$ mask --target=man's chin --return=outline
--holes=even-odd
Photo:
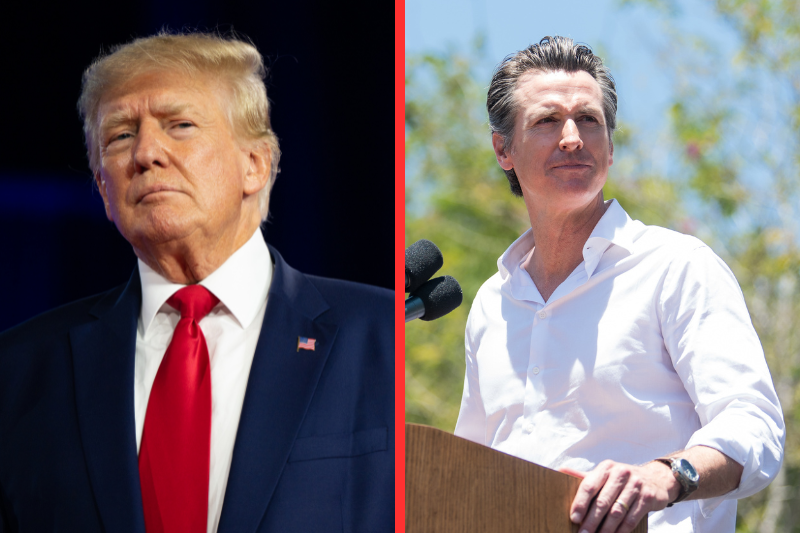
[[[127,227],[117,223],[118,229],[123,236],[133,247],[141,249],[150,249],[154,247],[175,243],[189,236],[196,230],[197,226],[187,217],[178,216],[169,209],[153,209],[146,217]]]

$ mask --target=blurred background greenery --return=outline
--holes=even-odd
[[[726,26],[736,38],[733,53],[723,53],[703,28],[705,23],[687,24],[679,3],[662,0],[629,0],[617,5],[618,9],[646,9],[657,15],[664,39],[660,40],[657,69],[671,81],[664,120],[653,127],[621,112],[615,139],[615,158],[604,193],[606,198],[617,198],[633,219],[699,236],[727,262],[738,278],[761,340],[784,411],[787,428],[784,468],[767,490],[739,502],[738,532],[800,532],[800,388],[800,338],[797,327],[800,314],[800,4],[797,0],[702,0],[715,24]],[[431,323],[415,321],[406,326],[406,420],[454,431],[464,380],[464,326],[471,303],[480,285],[497,271],[496,260],[529,225],[523,202],[512,196],[492,152],[485,108],[488,63],[497,64],[501,57],[487,57],[486,37],[479,30],[470,45],[431,52],[406,52],[406,246],[421,238],[430,239],[442,249],[446,264],[441,272],[454,276],[462,285],[465,303],[450,315]],[[614,56],[603,53],[602,43],[594,48],[614,70]],[[618,94],[621,101],[635,98],[647,102],[648,94]]]

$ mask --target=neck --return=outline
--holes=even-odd
[[[556,212],[549,210],[528,208],[535,245],[533,253],[528,256],[523,266],[532,278],[544,300],[547,301],[555,290],[574,270],[583,260],[583,246],[607,208],[601,191],[590,203],[575,210]]]
[[[260,218],[246,224],[241,224],[234,232],[211,238],[198,230],[183,239],[134,248],[137,257],[170,282],[185,285],[198,283],[215,271],[253,236],[260,223]]]

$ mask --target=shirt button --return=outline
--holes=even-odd
[[[534,367],[533,367],[532,371],[534,375],[538,375],[540,372],[540,370],[538,366]]]
[[[543,311],[539,311],[538,315],[540,319],[543,319],[547,317],[547,312],[542,310]]]
[[[524,427],[524,431],[527,433],[532,433],[534,429],[534,425],[532,424],[528,424]]]

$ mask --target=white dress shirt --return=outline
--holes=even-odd
[[[268,291],[272,276],[272,264],[270,254],[260,231],[256,230],[253,236],[220,267],[199,283],[221,300],[199,324],[206,340],[210,359],[212,397],[208,533],[216,532],[221,514],[237,430],[249,374],[266,308]],[[142,303],[137,332],[134,375],[134,396],[137,450],[140,446],[148,399],[158,369],[180,317],[180,313],[165,302],[183,286],[170,282],[140,260],[139,267],[142,289]]]
[[[734,532],[737,499],[762,490],[781,468],[785,432],[782,413],[761,346],[750,319],[739,285],[725,263],[698,239],[632,220],[613,199],[583,248],[584,260],[545,302],[522,264],[535,247],[531,230],[520,236],[498,260],[499,271],[481,287],[472,305],[466,329],[466,378],[455,434],[550,468],[568,467],[587,472],[606,459],[637,465],[679,450],[702,444],[720,451],[745,467],[738,490],[714,499],[683,502],[649,516],[650,532]]]

